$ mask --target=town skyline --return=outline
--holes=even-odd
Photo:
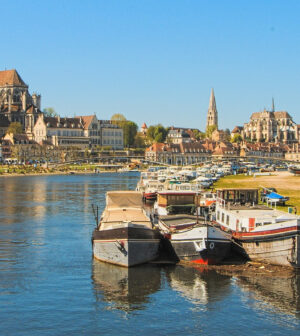
[[[299,114],[297,94],[299,90],[299,42],[300,31],[296,14],[300,6],[298,2],[267,1],[246,3],[217,1],[213,3],[194,1],[125,1],[113,1],[108,3],[103,1],[89,1],[85,4],[75,1],[70,5],[65,1],[47,3],[27,2],[2,3],[2,9],[6,14],[3,18],[3,43],[7,51],[0,56],[1,69],[16,69],[30,85],[30,91],[42,93],[42,107],[52,107],[62,116],[87,115],[96,113],[101,119],[109,119],[114,113],[121,113],[129,120],[135,120],[140,127],[141,123],[194,127],[204,130],[211,88],[214,88],[219,116],[219,127],[231,129],[246,122],[252,113],[271,108],[271,102],[274,97],[276,110],[285,110],[299,123]],[[8,30],[10,17],[15,17],[14,30]]]

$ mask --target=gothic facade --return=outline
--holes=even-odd
[[[257,112],[252,114],[249,123],[245,123],[242,134],[244,139],[253,141],[262,142],[274,142],[293,143],[299,141],[298,137],[299,137],[297,125],[293,120],[291,116],[285,111],[269,111],[265,110],[262,112]]]
[[[0,114],[3,118],[7,119],[9,123],[19,121],[30,138],[32,135],[33,128],[38,116],[42,112],[40,111],[41,105],[41,96],[34,93],[31,96],[28,90],[28,86],[15,69],[9,70],[0,71]]]

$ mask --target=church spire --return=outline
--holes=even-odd
[[[275,108],[274,99],[272,96],[272,110],[271,108],[272,112],[275,112]]]
[[[206,130],[208,126],[210,126],[215,125],[217,128],[218,130],[218,113],[217,111],[215,97],[213,88],[212,88],[209,102],[209,106],[207,115],[207,119]]]

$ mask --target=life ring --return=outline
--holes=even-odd
[[[209,249],[214,249],[215,245],[214,242],[211,242],[209,246],[211,248]]]

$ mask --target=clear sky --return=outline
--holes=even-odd
[[[300,123],[300,105],[300,0],[221,1],[205,0],[108,0],[102,1],[82,0],[36,1],[26,0],[0,1],[1,27],[0,70],[16,68],[31,90],[42,94],[42,108],[52,107],[62,116],[86,115],[95,113],[99,119],[109,119],[114,113],[123,113],[127,119],[135,121],[139,126],[145,121],[148,125],[161,123],[165,126],[195,127],[204,130],[211,88],[214,87],[219,118],[219,128],[231,128],[249,121],[251,113],[270,107],[274,96],[276,110],[287,110],[296,122]]]

